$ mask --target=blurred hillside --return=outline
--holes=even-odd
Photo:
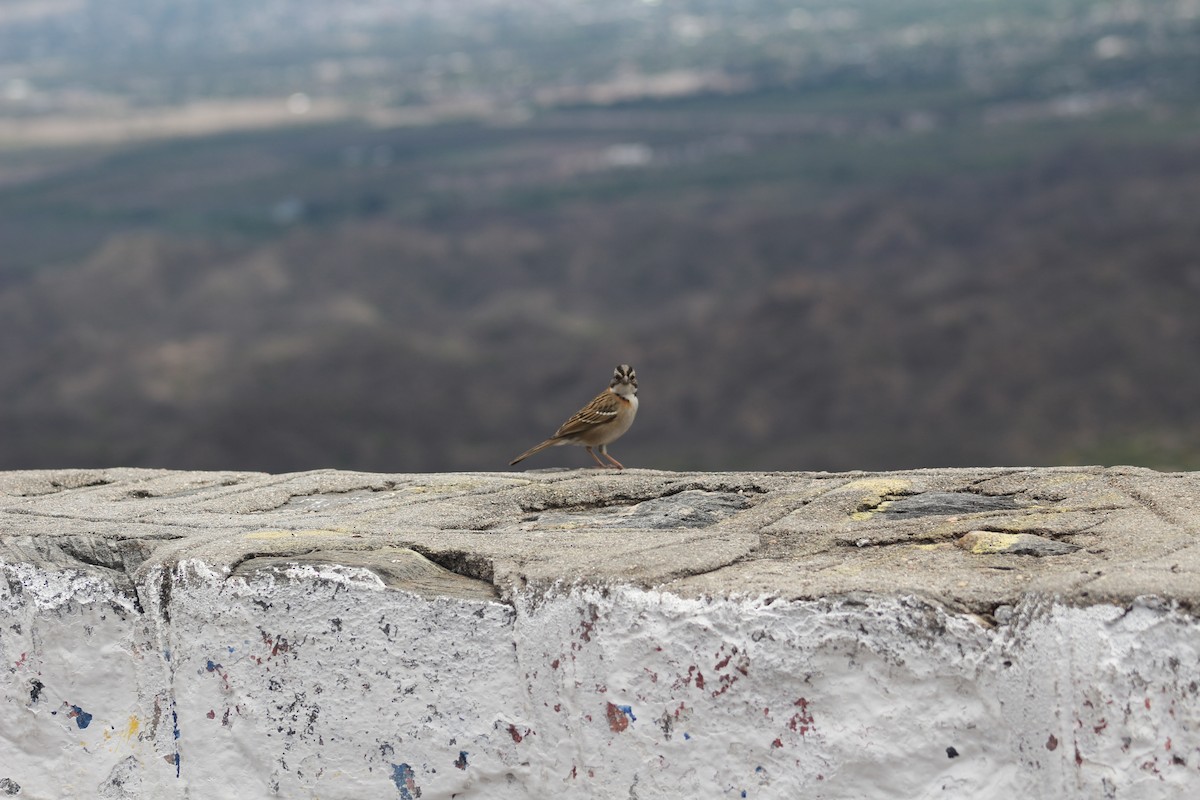
[[[203,468],[424,470],[500,468],[601,389],[618,361],[634,363],[642,386],[640,419],[613,452],[630,466],[811,469],[1090,462],[1200,468],[1200,224],[1200,2],[797,2],[478,0],[460,3],[288,0],[249,5],[231,0],[0,0],[0,468],[121,464]],[[543,454],[530,467],[586,464],[586,454],[569,449]]]

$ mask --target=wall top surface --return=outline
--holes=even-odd
[[[679,473],[631,469],[439,474],[368,474],[329,470],[280,475],[128,469],[0,472],[0,561],[80,571],[106,579],[132,595],[147,570],[192,558],[246,577],[299,564],[346,566],[360,576],[366,569],[386,587],[405,589],[427,597],[498,598],[570,584],[627,584],[659,588],[681,595],[799,598],[920,595],[955,609],[998,615],[1027,595],[1052,595],[1071,605],[1127,604],[1138,596],[1154,596],[1200,609],[1200,473],[1162,473],[1131,467],[936,469],[883,473]]]

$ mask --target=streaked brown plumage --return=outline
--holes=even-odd
[[[514,459],[509,465],[514,465],[532,455],[550,447],[568,444],[583,446],[602,468],[607,467],[593,451],[593,447],[619,470],[624,466],[607,452],[607,446],[626,432],[636,416],[638,405],[636,372],[628,365],[622,364],[616,368],[609,387],[561,425],[554,435]]]

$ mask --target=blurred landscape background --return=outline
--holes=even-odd
[[[634,364],[642,386],[640,419],[612,451],[628,466],[709,469],[830,469],[1013,464],[1131,463],[1167,469],[1200,467],[1200,0],[113,0],[0,0],[0,468],[123,466],[289,470],[332,467],[387,471],[498,470],[604,388],[617,362]],[[521,467],[588,466],[586,453],[570,447],[546,452]]]

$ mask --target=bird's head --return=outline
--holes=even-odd
[[[613,377],[610,383],[610,391],[625,397],[637,395],[638,385],[635,371],[632,367],[626,364],[622,364],[616,367]]]

